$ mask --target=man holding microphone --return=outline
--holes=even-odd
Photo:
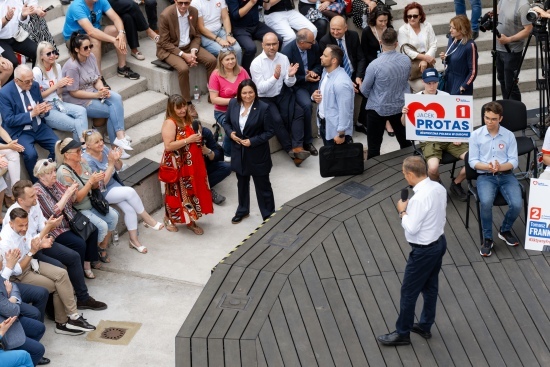
[[[434,324],[438,292],[438,276],[447,245],[444,230],[446,219],[446,212],[447,196],[445,188],[438,183],[429,179],[427,175],[427,168],[423,159],[417,156],[406,157],[403,163],[403,173],[408,184],[413,187],[415,195],[408,201],[408,190],[404,189],[401,200],[398,201],[396,206],[402,221],[402,225],[407,240],[412,248],[407,263],[401,289],[400,311],[396,326],[396,330],[391,333],[378,336],[378,340],[381,344],[391,346],[406,345],[410,344],[410,331],[414,332],[426,339],[431,338],[430,328]],[[423,292],[424,304],[419,323],[414,323],[414,315],[417,298]]]

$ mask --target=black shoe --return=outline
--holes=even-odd
[[[486,257],[488,257],[492,255],[491,249],[492,249],[494,245],[492,239],[486,238],[484,241],[480,250],[480,255]]]
[[[318,156],[318,151],[313,144],[304,143],[304,148],[307,152],[308,150],[312,156]]]
[[[430,339],[432,337],[432,333],[429,331],[425,331],[419,327],[418,323],[414,323],[412,328],[411,331],[417,334],[426,339]]]
[[[467,200],[467,195],[460,184],[457,184],[453,181],[450,186],[449,189],[452,194],[457,197],[458,200],[462,202],[466,202]]]
[[[507,231],[503,232],[499,232],[498,234],[498,237],[506,242],[508,246],[515,246],[519,245],[519,241],[518,240],[511,232],[512,231]]]
[[[117,74],[120,78],[121,77],[127,78],[132,80],[136,80],[140,78],[140,75],[137,73],[133,71],[126,65],[127,66],[121,67],[123,68],[117,67]]]
[[[367,130],[365,126],[362,124],[356,124],[355,126],[355,130],[356,132],[360,132],[366,135],[367,134]]]
[[[50,363],[50,359],[43,357],[37,362],[37,365],[45,365]]]
[[[110,91],[111,89],[112,88],[108,85],[103,76],[100,77],[102,78],[100,78],[105,88],[109,89]]]
[[[391,333],[378,336],[377,338],[380,343],[384,345],[390,346],[409,345],[410,343],[410,336],[402,336],[395,331]]]
[[[386,131],[388,135],[388,136],[393,137],[395,136],[395,132],[393,131],[391,131],[391,132],[386,129]]]
[[[84,331],[87,332],[92,331],[96,329],[96,327],[90,324],[85,320],[81,314],[76,320],[69,319],[66,325],[67,328],[74,330]]]
[[[77,309],[86,309],[98,311],[107,309],[107,305],[103,302],[97,301],[92,297],[90,296],[86,301],[82,301],[82,302],[77,300]]]
[[[241,215],[236,214],[231,220],[232,224],[236,224],[240,223],[243,219],[249,217],[249,214]]]
[[[59,334],[70,335],[74,336],[81,335],[84,333],[83,331],[70,328],[67,327],[67,323],[64,324],[56,323],[56,328],[54,329],[55,333]]]
[[[479,37],[479,31],[473,31],[472,39],[475,40]]]

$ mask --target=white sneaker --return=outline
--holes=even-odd
[[[120,139],[116,138],[114,142],[111,144],[113,144],[122,148],[125,150],[133,150],[133,149],[130,145],[130,144],[126,138]]]
[[[131,137],[127,134],[125,132],[125,139],[130,143],[134,142],[133,141]]]
[[[127,159],[131,157],[131,155],[130,155],[124,151],[123,151],[120,158],[123,159]]]

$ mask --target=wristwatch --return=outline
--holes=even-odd
[[[32,258],[34,254],[30,251],[26,254],[27,256]]]
[[[119,30],[118,32],[119,34],[122,33],[122,34],[126,34],[125,30],[121,29],[123,30]]]
[[[227,36],[233,37],[233,36],[232,32],[227,33]]]
[[[343,138],[345,138],[345,133],[339,133],[338,137],[342,139]]]

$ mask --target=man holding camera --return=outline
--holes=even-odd
[[[515,79],[515,72],[520,66],[522,52],[525,45],[525,40],[529,35],[532,29],[533,25],[527,18],[527,14],[530,8],[530,6],[527,0],[501,0],[499,3],[498,24],[496,26],[501,35],[497,40],[496,53],[497,75],[501,88],[503,99],[511,99],[521,101],[521,94],[517,83]],[[506,50],[505,45],[508,45],[510,52]]]

